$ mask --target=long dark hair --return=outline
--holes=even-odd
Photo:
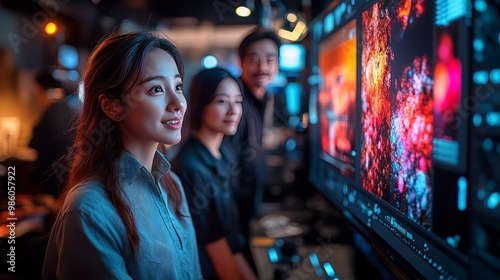
[[[103,94],[109,99],[122,104],[125,96],[139,83],[143,69],[146,55],[151,49],[158,48],[164,50],[172,56],[182,77],[184,72],[182,59],[176,47],[166,39],[158,37],[150,33],[136,33],[118,34],[114,33],[103,39],[94,50],[89,60],[83,75],[84,96],[83,109],[77,130],[76,137],[72,152],[72,160],[68,183],[61,197],[60,204],[70,190],[76,187],[81,183],[93,179],[99,180],[103,184],[106,194],[116,209],[125,226],[129,242],[133,248],[137,249],[140,242],[134,217],[127,203],[123,200],[118,180],[118,161],[124,149],[119,136],[119,129],[115,122],[106,116],[99,103],[99,95]],[[182,201],[180,189],[169,174],[162,178],[162,184],[165,189],[178,217],[182,217],[180,210]]]
[[[215,97],[216,90],[222,80],[226,78],[232,78],[238,85],[242,93],[243,91],[241,82],[225,69],[218,67],[205,69],[200,71],[192,78],[189,89],[188,102],[189,106],[187,114],[187,123],[190,130],[197,130],[201,125],[203,117],[203,112],[206,106],[212,102]]]

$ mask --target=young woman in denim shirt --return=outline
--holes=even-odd
[[[186,107],[186,101],[182,90],[183,64],[177,48],[167,40],[148,33],[131,33],[127,34],[114,34],[101,41],[90,57],[83,76],[83,109],[74,144],[68,184],[62,196],[48,243],[43,270],[43,279],[201,279],[195,233],[185,196],[179,180],[170,170],[170,164],[157,149],[159,143],[172,145],[181,141],[181,127]]]

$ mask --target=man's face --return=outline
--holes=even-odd
[[[273,79],[278,70],[278,46],[270,39],[263,39],[250,44],[241,63],[242,69],[242,79],[246,86],[250,88],[254,93],[259,92],[265,92],[266,88]]]

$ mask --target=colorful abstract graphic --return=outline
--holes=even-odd
[[[402,31],[404,31],[399,34],[403,35],[410,22],[413,22],[417,18],[421,16],[424,12],[424,0],[403,0],[398,2],[397,7],[397,19],[402,25]]]
[[[397,82],[396,89],[397,91],[393,106],[391,129],[392,165],[391,185],[394,192],[391,203],[411,219],[424,225],[428,223],[431,206],[431,184],[430,175],[431,171],[433,122],[432,79],[428,58],[414,58],[413,65],[406,68]]]
[[[322,85],[319,97],[320,108],[321,112],[320,116],[321,134],[321,147],[323,152],[332,157],[331,163],[340,169],[340,172],[347,177],[353,178],[354,174],[354,153],[356,106],[356,22],[352,21],[325,41],[321,43],[319,51],[319,62],[320,74],[322,77]]]
[[[362,122],[362,131],[361,176],[363,188],[384,200],[389,201],[390,191],[389,186],[391,157],[390,134],[390,99],[391,67],[390,63],[393,55],[390,48],[391,20],[388,15],[388,11],[379,2],[362,14],[362,75],[361,80]]]
[[[418,1],[401,1],[398,7],[398,12],[393,16],[387,8],[385,1],[378,2],[362,14],[362,56],[361,101],[362,112],[361,121],[362,129],[361,152],[361,178],[363,188],[371,193],[388,202],[412,220],[426,227],[430,227],[431,221],[432,197],[431,179],[432,171],[433,101],[433,75],[430,63],[432,56],[432,39],[425,40],[423,34],[432,34],[433,23],[431,13],[426,13],[426,0]]]

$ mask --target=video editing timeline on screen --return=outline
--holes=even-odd
[[[485,277],[500,275],[500,227],[500,184],[498,168],[500,164],[500,64],[499,1],[408,0],[404,1],[379,0],[375,1],[335,1],[312,25],[310,96],[311,181],[352,223],[375,246],[379,245],[391,261],[409,266],[407,275],[425,278],[471,279],[479,269]],[[474,39],[469,38],[471,29],[475,24]],[[486,99],[484,92],[490,93]]]
[[[472,223],[472,230],[475,234],[472,241],[473,257],[479,260],[472,263],[472,271],[477,275],[485,277],[492,275],[500,276],[500,174],[499,170],[500,162],[500,1],[495,0],[487,1],[474,1],[472,37],[471,65],[472,71],[472,85],[471,94],[466,103],[468,110],[464,112],[472,114],[471,137],[471,179],[474,216]]]

